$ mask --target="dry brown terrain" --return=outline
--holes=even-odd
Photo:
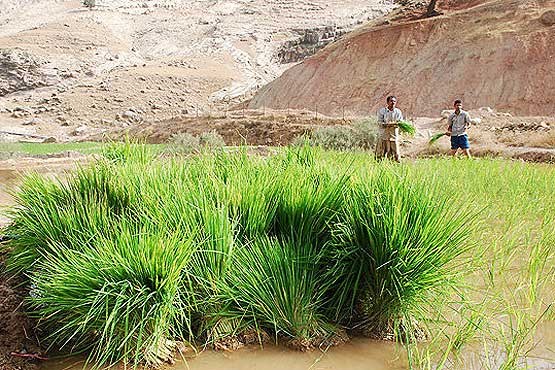
[[[115,128],[100,135],[89,137],[93,140],[112,139],[121,139],[125,137],[134,137],[143,139],[151,143],[171,142],[173,136],[184,132],[195,135],[211,131],[215,131],[220,134],[228,145],[282,146],[290,144],[294,139],[321,127],[343,125],[348,126],[366,117],[352,117],[338,118],[328,117],[316,112],[292,110],[271,110],[240,110],[223,113],[209,117],[177,117],[157,122],[147,122],[128,128]],[[469,132],[472,150],[476,156],[494,156],[511,159],[521,159],[526,161],[555,163],[555,116],[534,116],[526,117],[514,116],[506,112],[500,112],[488,107],[468,111],[474,122]],[[402,148],[404,157],[415,158],[436,155],[448,154],[450,149],[449,137],[443,138],[433,145],[429,145],[429,140],[434,134],[446,131],[448,111],[443,111],[442,116],[420,117],[412,119],[417,129],[415,138],[403,137]]]
[[[422,9],[393,15],[386,20],[377,21],[352,33],[287,71],[278,79],[262,88],[251,101],[250,108],[268,107],[278,109],[292,108],[317,110],[330,115],[339,115],[344,111],[354,115],[373,114],[384,102],[386,96],[393,93],[399,96],[399,106],[410,116],[432,116],[451,106],[454,98],[461,97],[468,107],[490,106],[517,115],[555,115],[555,25],[555,0],[526,1],[516,0],[438,1],[442,15],[430,18],[422,18]]]
[[[107,128],[128,126],[145,121],[153,121],[183,114],[207,114],[248,98],[261,86],[275,78],[300,59],[357,26],[389,11],[394,7],[393,0],[303,0],[299,1],[285,0],[96,0],[97,6],[89,12],[78,0],[0,0],[0,131],[31,134],[41,137],[53,137],[60,141],[77,140],[86,135],[101,132]],[[18,140],[17,136],[4,134],[4,140]]]
[[[555,163],[555,117],[542,116],[526,117],[513,116],[506,112],[498,112],[488,107],[469,111],[472,118],[477,120],[468,131],[472,152],[475,156],[484,157],[497,157],[535,162]],[[433,145],[428,144],[430,139],[436,133],[445,132],[447,127],[447,111],[444,111],[441,118],[430,118],[422,117],[414,119],[418,130],[416,137],[404,139],[404,155],[413,158],[448,154],[450,150],[450,141],[448,137],[441,138]]]

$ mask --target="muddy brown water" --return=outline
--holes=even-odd
[[[266,345],[263,349],[257,346],[252,346],[231,352],[219,352],[208,350],[186,359],[177,361],[176,364],[163,367],[164,370],[215,370],[219,369],[232,370],[392,370],[404,370],[408,369],[405,351],[398,345],[387,342],[382,342],[364,338],[355,338],[346,344],[326,350],[318,350],[306,353],[295,351],[285,347]],[[554,348],[545,343],[555,343],[555,323],[550,322],[540,327],[535,338],[537,342],[533,351],[529,354],[524,368],[539,370],[555,370],[555,361],[553,357]],[[479,342],[468,346],[457,362],[448,364],[446,369],[464,369],[473,370],[484,369],[487,363],[491,369],[498,369],[507,358],[500,347],[489,352],[487,356],[481,351]],[[40,370],[83,370],[84,358],[73,357],[61,360],[47,361],[40,366]]]
[[[0,227],[7,224],[9,220],[6,214],[6,211],[9,206],[13,204],[13,200],[9,193],[9,192],[18,178],[16,170],[10,169],[4,169],[0,168]]]
[[[86,157],[80,157],[76,158],[49,158],[45,159],[37,158],[20,158],[0,161],[0,227],[4,226],[9,222],[9,218],[7,217],[6,210],[15,203],[13,197],[9,194],[17,189],[17,187],[24,175],[35,172],[39,173],[44,176],[51,177],[55,177],[62,176],[69,171],[76,168],[79,162],[86,161]]]
[[[196,356],[185,361],[181,360],[174,365],[165,367],[165,370],[214,370],[218,369],[233,370],[309,370],[401,370],[407,368],[402,354],[394,344],[367,339],[359,338],[341,346],[332,348],[325,351],[318,350],[311,352],[300,352],[280,346],[265,345],[263,349],[257,346],[252,346],[231,352],[219,352],[208,350],[200,353]],[[43,370],[79,370],[83,368],[83,359],[68,358],[70,359],[45,362],[39,369]]]

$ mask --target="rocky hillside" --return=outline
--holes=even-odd
[[[393,0],[141,0],[96,0],[96,6],[89,11],[79,0],[0,0],[0,131],[18,131],[39,135],[53,135],[62,140],[72,139],[71,133],[87,131],[87,127],[109,127],[167,118],[184,114],[210,113],[248,98],[261,86],[272,80],[294,63],[315,52],[357,26],[386,13],[395,7]]]
[[[436,115],[457,97],[463,98],[467,107],[490,106],[519,115],[550,115],[555,114],[555,15],[555,0],[446,0],[440,1],[438,10],[443,14],[435,17],[423,17],[424,1],[418,11],[392,16],[387,20],[371,24],[326,47],[314,56],[287,71],[278,79],[261,89],[250,103],[250,108],[270,107],[278,109],[305,108],[331,115],[349,114],[360,115],[373,114],[389,93],[399,96],[399,106],[411,116]]]

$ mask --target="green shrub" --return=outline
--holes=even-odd
[[[353,124],[354,134],[354,138],[356,143],[356,147],[367,150],[374,148],[376,142],[378,137],[378,131],[377,122],[372,119],[366,119],[357,121]]]
[[[327,127],[321,127],[313,131],[310,137],[310,143],[314,146],[319,146],[325,149],[344,150],[349,150],[356,147],[356,143],[353,128],[346,126],[331,126]]]
[[[214,130],[209,132],[204,132],[199,135],[199,144],[202,146],[206,148],[213,149],[221,148],[225,146],[225,142],[223,138],[218,132]]]
[[[300,146],[306,144],[313,146],[318,146],[324,149],[339,150],[349,150],[362,149],[366,150],[374,148],[377,138],[377,125],[375,121],[367,119],[355,122],[352,126],[330,126],[320,127],[316,129],[309,134],[298,137],[292,142],[292,146]]]
[[[191,154],[200,151],[200,142],[199,138],[189,133],[184,132],[182,133],[174,134],[170,139],[170,147],[172,151],[176,153]]]
[[[90,9],[91,11],[96,5],[96,0],[83,0],[82,2],[84,6]]]

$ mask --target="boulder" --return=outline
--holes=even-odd
[[[35,118],[32,118],[23,122],[23,125],[35,125],[43,123],[41,122],[43,121],[38,118],[34,117]]]
[[[541,23],[546,26],[551,26],[555,25],[555,10],[549,10],[547,11],[546,11],[541,15],[540,20]]]
[[[43,143],[53,143],[57,142],[56,138],[54,137],[49,137],[45,138],[42,142]]]

